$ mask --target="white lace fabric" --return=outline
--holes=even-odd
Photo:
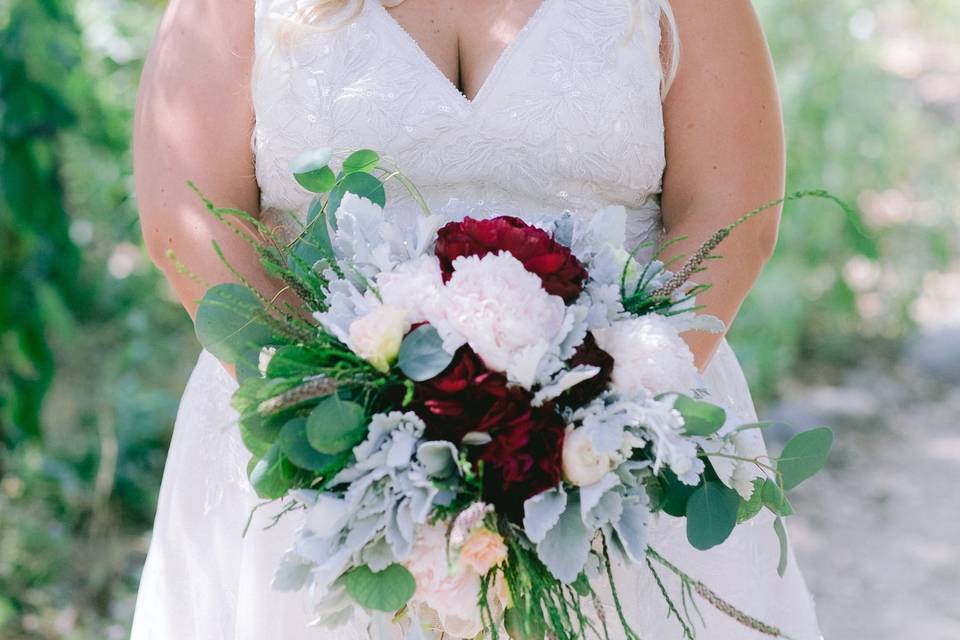
[[[257,0],[256,63],[253,99],[257,118],[254,141],[263,218],[283,232],[293,233],[311,198],[290,176],[289,161],[304,150],[325,146],[344,151],[371,147],[390,159],[419,187],[432,210],[452,218],[508,214],[522,217],[563,210],[586,216],[609,204],[627,206],[631,242],[655,239],[660,230],[658,197],[665,161],[659,73],[659,10],[654,0],[546,0],[504,52],[472,101],[463,96],[377,0],[366,0],[360,13],[339,28],[306,28],[290,22],[295,5],[291,0]],[[271,573],[292,539],[298,518],[289,516],[265,532],[276,506],[257,510],[246,537],[242,530],[258,500],[246,480],[247,459],[228,400],[236,385],[211,355],[203,353],[189,382],[179,411],[164,477],[151,547],[141,583],[132,640],[215,640],[400,638],[400,629],[368,629],[364,621],[332,633],[312,627],[303,596],[271,591]],[[792,555],[786,576],[777,577],[778,544],[768,515],[741,526],[725,544],[705,553],[687,545],[683,521],[663,515],[650,529],[651,544],[663,555],[750,615],[781,628],[795,640],[820,638],[812,603]],[[678,622],[668,619],[662,597],[646,566],[616,570],[629,621],[644,639],[669,640],[683,638]],[[747,420],[756,419],[751,399],[737,360],[725,342],[705,374],[711,393]],[[699,607],[707,625],[701,636],[710,640],[745,640],[762,637],[700,602]],[[395,181],[387,185],[389,208],[418,206]],[[630,1],[639,5],[639,24],[630,32]],[[662,576],[679,603],[678,581]],[[762,438],[756,433],[751,447],[763,453]]]

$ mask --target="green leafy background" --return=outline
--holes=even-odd
[[[0,513],[0,639],[125,639],[178,398],[198,349],[188,320],[142,250],[132,192],[129,134],[138,73],[163,4],[130,0],[0,0]],[[813,376],[840,377],[870,354],[895,353],[913,335],[958,309],[958,263],[960,152],[960,57],[955,44],[960,28],[960,6],[951,0],[757,1],[770,40],[780,80],[789,137],[790,189],[825,187],[859,206],[860,217],[849,218],[816,200],[788,206],[778,250],[730,335],[761,403],[773,403],[785,390]]]

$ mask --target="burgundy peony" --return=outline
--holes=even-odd
[[[615,361],[611,355],[599,347],[592,334],[588,332],[584,340],[576,350],[573,357],[568,361],[568,366],[572,368],[580,365],[595,366],[600,368],[599,372],[593,377],[580,383],[564,392],[558,400],[561,405],[575,408],[586,404],[601,394],[607,387],[610,381]]]
[[[440,262],[444,280],[448,280],[453,270],[452,262],[460,256],[483,256],[492,252],[507,251],[519,260],[527,270],[539,276],[547,293],[562,297],[567,304],[573,302],[581,293],[587,272],[583,265],[572,253],[569,248],[555,241],[546,231],[530,225],[515,217],[502,216],[485,220],[466,218],[461,222],[448,223],[438,231],[435,252]]]
[[[473,458],[484,462],[484,498],[494,504],[500,512],[519,521],[523,514],[522,504],[527,498],[556,485],[561,480],[561,458],[565,424],[552,406],[536,408],[531,406],[532,394],[518,387],[510,387],[502,374],[489,371],[477,355],[465,345],[457,352],[451,365],[437,377],[416,385],[411,409],[423,419],[427,426],[427,438],[451,441],[458,445],[468,432],[483,432],[490,435],[491,441],[487,445],[467,447]]]
[[[482,449],[479,457],[484,463],[484,499],[497,507],[498,511],[516,522],[521,522],[523,517],[523,504],[525,500],[557,485],[561,479],[563,441],[565,433],[564,421],[551,406],[533,408],[528,406],[528,410],[493,433],[493,440]]]
[[[504,423],[508,423],[529,406],[528,394],[520,387],[508,387],[505,375],[488,370],[482,360],[466,345],[457,351],[452,362],[444,372],[430,380],[416,384],[412,408],[426,423],[428,438],[447,440],[459,445],[464,435],[472,431],[487,432]]]

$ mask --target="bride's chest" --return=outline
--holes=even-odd
[[[421,186],[491,183],[504,192],[572,200],[638,204],[658,188],[663,169],[663,127],[659,91],[659,28],[655,2],[617,0],[544,0],[476,85],[475,95],[469,100],[377,0],[366,0],[359,13],[338,28],[304,27],[291,18],[294,9],[284,0],[259,0],[257,28],[257,60],[254,89],[258,172],[263,190],[288,188],[286,162],[303,150],[324,145],[338,149],[373,148],[397,161],[407,175]]]

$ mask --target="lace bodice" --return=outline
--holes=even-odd
[[[659,228],[658,196],[664,165],[663,123],[660,96],[659,9],[654,0],[638,0],[636,8],[624,0],[546,0],[499,58],[474,100],[468,100],[443,74],[378,0],[366,0],[360,12],[341,25],[304,26],[291,19],[296,5],[289,0],[258,0],[254,88],[256,164],[264,217],[269,223],[283,224],[289,211],[302,215],[311,196],[291,178],[287,163],[302,151],[323,146],[345,151],[369,147],[394,160],[421,190],[435,212],[451,216],[504,214],[521,215],[568,210],[587,215],[607,204],[627,206],[631,239],[642,240]],[[413,206],[397,184],[387,186],[390,206]]]

